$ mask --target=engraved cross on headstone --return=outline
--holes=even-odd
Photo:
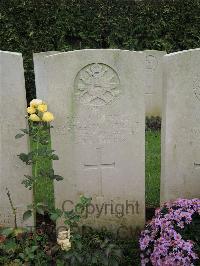
[[[97,169],[98,171],[98,193],[99,195],[97,196],[103,196],[102,187],[102,169],[107,168],[114,168],[115,166],[115,162],[110,162],[112,163],[107,162],[103,162],[102,157],[102,149],[100,148],[96,148],[97,154],[97,163],[95,164],[84,164],[84,166],[87,170],[88,168],[93,169]]]

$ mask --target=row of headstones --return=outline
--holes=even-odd
[[[163,57],[166,53],[165,51],[149,50],[142,51],[145,55],[145,62],[144,66],[145,78],[144,80],[145,84],[144,95],[145,93],[145,115],[149,117],[154,116],[154,117],[158,116],[161,117],[162,113],[162,93],[163,77],[162,73],[163,69],[162,63]],[[46,56],[58,54],[61,52],[51,51],[50,52],[36,53],[34,55],[34,60],[36,80],[36,86],[38,87],[43,86],[43,76],[45,68],[43,67],[44,61]]]
[[[64,180],[55,184],[55,199],[57,207],[67,209],[74,206],[80,195],[92,196],[93,200],[85,214],[87,225],[98,226],[115,227],[120,225],[143,226],[145,218],[145,107],[144,92],[153,93],[153,84],[163,89],[162,141],[161,202],[183,197],[189,198],[199,197],[200,183],[200,49],[191,50],[165,55],[161,51],[157,59],[156,51],[140,52],[117,50],[84,50],[62,53],[43,53],[35,55],[34,59],[37,96],[47,102],[55,116],[54,128],[51,133],[52,145],[61,159],[54,164],[55,171],[64,176]],[[26,225],[22,220],[22,213],[26,210],[26,206],[32,202],[32,194],[19,183],[24,174],[30,174],[31,169],[23,165],[16,155],[29,149],[28,139],[15,140],[14,137],[19,129],[27,126],[24,118],[26,107],[22,54],[6,52],[0,52],[1,82],[0,93],[1,97],[0,164],[0,223],[12,227],[14,220],[6,190],[8,188],[17,211],[18,224]]]

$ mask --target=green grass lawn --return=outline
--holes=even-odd
[[[53,181],[49,180],[49,178],[38,178],[38,180],[36,186],[36,201],[39,202],[43,202],[47,204],[48,202],[48,205],[51,209],[54,205],[54,190]],[[50,162],[46,161],[41,163],[40,168],[45,168],[50,166],[51,164]]]
[[[155,207],[159,206],[160,190],[160,131],[147,131],[146,134],[146,169],[145,173],[146,177],[146,207]],[[37,193],[36,194],[36,200],[39,202],[48,202],[52,207],[54,204],[54,195],[53,182],[49,181],[49,179],[42,180],[38,180],[36,188]],[[50,162],[46,161],[42,161],[40,167],[50,167]]]
[[[45,177],[40,178],[40,176],[37,180],[36,185],[36,192],[35,199],[36,197],[36,202],[42,202],[48,204],[48,205],[50,208],[54,207],[54,188],[53,181],[52,181],[48,178],[43,178]],[[41,161],[38,167],[40,169],[44,169],[42,170],[48,169],[52,166],[52,162],[50,160],[46,159],[46,160]],[[32,142],[32,147],[34,150],[34,145]],[[34,166],[33,168],[33,176],[34,174]],[[50,144],[49,145],[50,147]]]
[[[145,157],[146,162],[145,164],[145,168],[146,184],[145,188],[146,194],[146,206],[149,207],[157,207],[159,206],[160,196],[160,168],[161,164],[160,151],[160,131],[147,131],[146,134],[146,139],[145,150],[146,148]]]

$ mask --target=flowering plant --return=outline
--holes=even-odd
[[[41,122],[39,121],[46,122],[50,122],[54,120],[54,117],[52,113],[47,111],[47,104],[42,101],[43,100],[38,99],[34,99],[30,102],[30,106],[27,108],[27,112],[29,115],[29,120],[30,120],[34,122]]]
[[[29,217],[33,215],[34,227],[36,227],[36,213],[43,214],[48,206],[42,202],[40,203],[36,202],[36,186],[40,178],[47,178],[58,181],[64,179],[60,176],[55,174],[52,167],[47,168],[43,167],[41,169],[40,165],[41,161],[50,160],[57,160],[59,159],[50,146],[50,128],[54,128],[49,123],[54,120],[54,116],[51,112],[47,111],[48,107],[46,103],[39,99],[33,99],[30,103],[30,105],[27,109],[29,124],[29,129],[21,129],[21,133],[18,134],[14,137],[17,139],[22,137],[26,134],[29,135],[32,149],[29,153],[21,153],[18,155],[21,160],[28,165],[32,165],[33,169],[33,176],[25,175],[25,178],[22,182],[26,188],[33,191],[33,204],[28,206],[28,210],[24,214],[24,220],[28,219]]]
[[[17,139],[23,137],[26,133],[30,137],[32,149],[28,154],[22,153],[18,155],[19,157],[24,163],[32,165],[33,171],[33,176],[25,175],[25,178],[22,182],[26,188],[33,191],[33,204],[29,205],[27,210],[23,216],[24,220],[28,219],[31,216],[33,216],[34,224],[34,238],[36,238],[36,217],[37,213],[44,215],[44,213],[48,213],[50,215],[50,219],[55,222],[60,218],[64,216],[65,224],[69,227],[75,226],[77,222],[81,219],[81,215],[78,212],[78,206],[84,210],[89,203],[91,199],[83,196],[80,197],[80,201],[77,205],[76,210],[64,211],[57,208],[51,208],[43,202],[36,202],[36,186],[40,179],[41,178],[48,178],[51,180],[59,181],[63,179],[63,177],[56,174],[51,166],[44,167],[43,163],[41,168],[41,162],[47,160],[59,160],[58,156],[54,153],[55,151],[51,149],[50,142],[50,129],[54,127],[49,123],[54,120],[54,116],[51,112],[47,111],[48,107],[46,103],[39,99],[33,99],[30,103],[30,105],[27,109],[29,124],[29,129],[21,129],[22,133],[17,134],[15,137]],[[70,235],[66,235],[66,230],[58,233],[58,243],[61,247],[61,249],[66,251],[71,248]],[[73,231],[72,232],[72,241],[74,236]]]
[[[141,234],[140,240],[141,258],[141,265],[166,265],[171,266],[175,265],[186,266],[193,265],[197,261],[200,249],[200,199],[190,199],[192,200],[184,199],[179,199],[173,202],[165,203],[161,209],[157,209],[155,213],[155,217],[147,224],[145,230]]]

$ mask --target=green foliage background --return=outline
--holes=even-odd
[[[32,0],[0,0],[2,29],[0,33],[1,45],[1,49],[11,51],[22,52],[24,59],[27,95],[29,100],[35,96],[32,53],[52,50],[57,51],[64,51],[87,48],[117,48],[135,50],[153,49],[164,50],[171,52],[180,50],[200,47],[200,0],[147,0],[143,1],[125,0]]]

